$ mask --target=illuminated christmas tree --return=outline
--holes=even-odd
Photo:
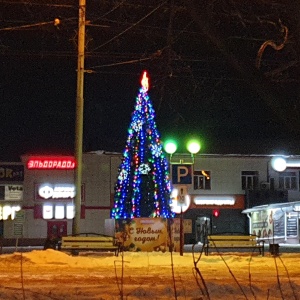
[[[119,169],[118,177],[115,189],[114,206],[111,212],[111,217],[117,219],[130,219],[140,217],[154,217],[169,218],[174,217],[170,207],[171,201],[170,197],[171,189],[171,185],[169,175],[168,163],[164,153],[155,121],[155,112],[148,95],[149,81],[145,71],[141,81],[142,86],[136,99],[135,108],[128,131],[128,136],[122,160]]]

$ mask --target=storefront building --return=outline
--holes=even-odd
[[[299,156],[281,156],[277,157],[272,157],[268,167],[268,180],[265,184],[266,189],[264,199],[260,199],[261,201],[252,202],[252,205],[242,212],[249,217],[249,229],[250,233],[257,235],[268,243],[273,244],[285,243],[290,244],[299,244],[300,242],[299,216],[300,208],[300,163]],[[267,199],[266,195],[272,195],[272,199]]]
[[[191,232],[185,232],[184,237],[184,243],[194,243],[203,242],[203,237],[208,233],[216,234],[227,233],[247,233],[249,229],[247,216],[241,213],[246,208],[248,204],[247,190],[254,190],[259,191],[261,187],[260,183],[267,181],[268,172],[267,168],[270,157],[266,156],[220,155],[210,155],[200,154],[195,157],[193,164],[187,164],[191,159],[187,156],[178,155],[178,164],[172,162],[171,169],[172,185],[183,193],[185,199],[183,218],[191,220]],[[178,218],[180,215],[180,210],[178,209]],[[177,161],[175,156],[172,161]],[[182,206],[179,202],[178,207]]]
[[[74,173],[76,166],[76,162],[73,156],[65,156],[55,155],[51,156],[39,155],[25,155],[21,157],[25,172],[24,181],[24,190],[22,210],[25,218],[22,237],[26,239],[44,239],[49,236],[53,236],[58,237],[72,234],[72,222],[74,215],[74,200],[76,193],[76,189],[74,183]],[[81,197],[81,211],[80,228],[82,232],[104,233],[104,220],[110,217],[110,209],[113,196],[113,190],[114,172],[111,170],[116,170],[120,161],[119,156],[114,154],[106,155],[101,152],[92,152],[83,154],[83,167]],[[10,238],[9,232],[5,232],[5,237]]]
[[[20,163],[0,163],[0,237],[7,235],[11,236],[20,234],[21,226],[22,222],[19,222],[22,218],[20,213],[23,201],[23,192],[24,170],[24,166]]]
[[[170,169],[171,180],[173,188],[172,198],[173,202],[172,206],[177,218],[182,217],[184,225],[184,243],[197,243],[202,241],[204,232],[217,233],[253,233],[253,223],[257,228],[255,234],[266,235],[265,231],[257,227],[269,212],[255,216],[253,209],[258,206],[297,202],[300,196],[299,187],[299,176],[300,168],[288,168],[283,172],[278,172],[271,167],[272,155],[214,155],[198,154],[191,163],[189,155],[175,154]],[[22,205],[22,237],[26,239],[44,239],[50,235],[59,236],[72,234],[72,222],[74,215],[74,198],[76,194],[76,189],[74,185],[74,173],[76,166],[75,157],[69,156],[22,155],[19,166],[23,167],[24,177],[20,177],[18,181],[8,181],[4,184],[23,184],[22,199],[18,200]],[[83,153],[83,165],[81,197],[81,217],[79,226],[82,233],[111,233],[110,211],[113,204],[114,188],[122,154],[99,151]],[[293,219],[293,241],[299,244],[299,224],[298,205],[294,205],[292,210],[286,209],[286,221],[277,223],[287,227],[283,230],[288,231],[291,223],[288,219]],[[13,227],[17,228],[15,220],[9,220],[3,231],[4,238],[15,238]],[[268,234],[270,225],[266,229]],[[106,224],[110,224],[108,229]]]

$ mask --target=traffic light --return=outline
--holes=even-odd
[[[214,209],[213,212],[214,213],[212,213],[215,218],[218,218],[220,214],[220,210],[218,209]]]

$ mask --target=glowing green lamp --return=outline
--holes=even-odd
[[[175,141],[171,140],[167,140],[164,144],[164,148],[167,153],[171,155],[175,153],[177,149],[177,145]]]
[[[195,154],[199,152],[201,147],[200,143],[196,140],[192,140],[188,142],[187,147],[188,151],[192,154]]]

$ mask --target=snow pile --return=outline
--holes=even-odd
[[[285,253],[278,256],[271,256],[268,252],[263,257],[257,253],[253,256],[249,253],[231,253],[203,255],[199,258],[199,253],[185,253],[181,257],[179,253],[143,252],[125,252],[117,257],[112,254],[91,253],[89,256],[85,255],[73,256],[63,252],[48,249],[37,251],[0,255],[0,299],[49,300],[49,294],[54,299],[102,300],[171,299],[186,300],[205,299],[257,299],[279,300],[283,299],[300,300],[300,253]]]

